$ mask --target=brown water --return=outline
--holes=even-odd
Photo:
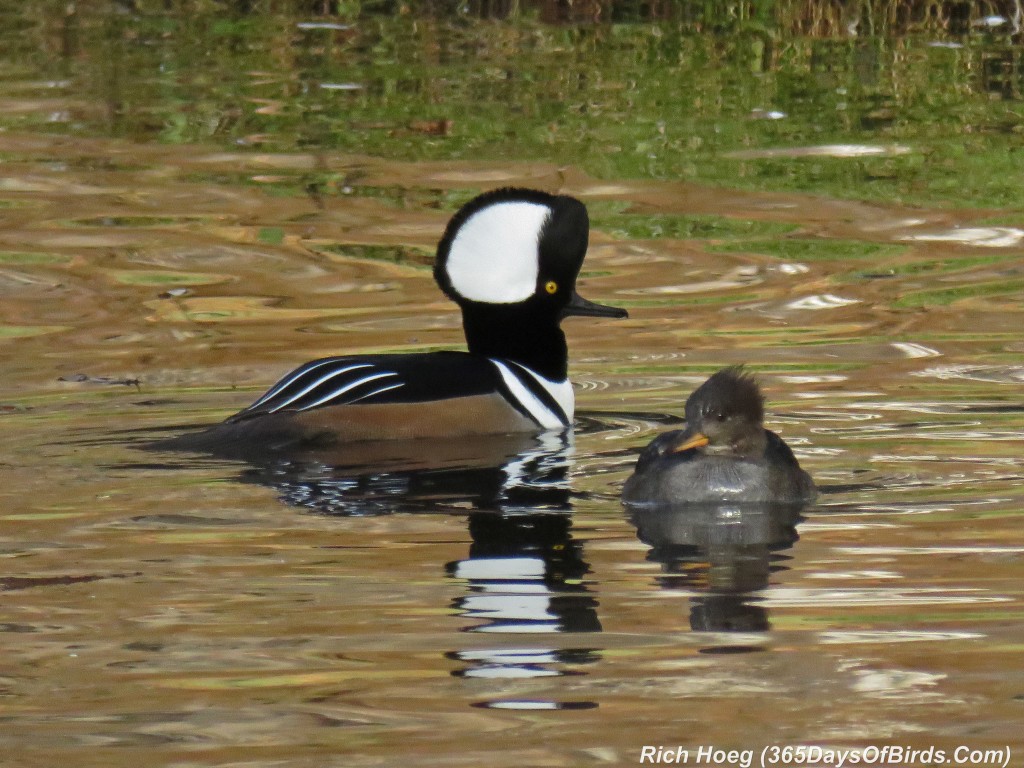
[[[860,258],[795,261],[713,249],[713,240],[633,240],[595,231],[583,286],[590,296],[632,307],[630,320],[567,322],[583,419],[573,447],[527,444],[490,452],[498,471],[379,474],[355,488],[343,471],[269,469],[146,454],[132,448],[133,430],[212,421],[243,405],[291,365],[326,353],[460,345],[458,319],[422,266],[447,214],[360,197],[328,206],[182,180],[199,168],[263,175],[314,161],[300,155],[241,155],[7,134],[0,143],[21,160],[7,165],[3,232],[4,500],[3,734],[7,764],[30,765],[567,765],[636,764],[644,744],[759,748],[771,744],[1017,747],[1024,696],[1022,632],[1020,293],[918,308],[899,304],[914,295],[1017,279],[1023,264],[1010,246],[922,238],[968,233],[975,213],[909,210],[768,194],[743,194],[671,184],[598,182],[570,170],[518,164],[404,164],[338,156],[325,159],[333,167],[360,167],[366,186],[387,189],[399,179],[411,200],[427,199],[451,188],[525,183],[650,212],[694,212],[796,224],[802,237],[907,244],[864,277]],[[733,520],[735,535],[704,538],[685,522],[630,521],[616,498],[635,449],[647,443],[708,370],[738,361],[757,368],[769,394],[771,419],[826,492],[793,531],[791,521]],[[396,262],[360,258],[357,247],[412,255]],[[284,231],[278,243],[260,242],[268,226]]]
[[[597,180],[573,166],[507,161],[408,162],[330,152],[233,152],[212,144],[174,145],[8,130],[0,133],[0,316],[2,467],[0,764],[23,766],[587,766],[639,764],[644,745],[699,747],[750,749],[783,746],[1009,749],[1019,764],[1024,713],[1022,475],[1024,221],[1013,208],[907,207],[665,181]],[[549,439],[438,449],[426,469],[392,453],[344,458],[371,467],[259,466],[142,452],[137,443],[172,429],[217,421],[245,404],[297,363],[326,354],[461,346],[458,315],[433,284],[428,264],[454,200],[506,183],[576,194],[590,206],[596,222],[580,292],[631,309],[628,321],[567,320],[580,418],[572,445]],[[757,370],[769,398],[770,426],[788,439],[824,494],[799,520],[738,513],[724,519],[630,518],[617,499],[637,450],[681,413],[684,397],[713,369],[742,361]],[[329,198],[275,193],[275,184],[318,169],[359,183]],[[692,234],[640,238],[624,223],[663,224],[697,216]]]

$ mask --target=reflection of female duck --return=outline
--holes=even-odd
[[[623,488],[623,501],[632,504],[758,503],[802,503],[812,501],[817,492],[810,476],[802,470],[791,450],[780,437],[763,426],[763,397],[756,381],[740,367],[730,367],[717,372],[692,393],[685,405],[686,429],[664,433],[651,442],[640,456],[634,473]]]
[[[656,579],[661,587],[700,593],[689,598],[691,628],[698,631],[763,631],[769,628],[768,610],[757,600],[756,593],[769,585],[771,571],[782,567],[783,553],[798,540],[796,526],[800,518],[800,505],[784,504],[743,503],[739,504],[666,505],[630,505],[630,518],[637,529],[637,537],[651,548],[646,559],[661,564],[662,574]],[[738,646],[728,646],[734,653]]]
[[[631,505],[630,520],[636,526],[638,539],[651,547],[648,559],[662,564],[665,575],[660,580],[664,586],[722,593],[750,593],[768,585],[772,554],[792,547],[798,538],[796,526],[800,518],[800,505],[755,504],[708,504],[696,506]]]

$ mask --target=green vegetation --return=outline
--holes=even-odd
[[[699,215],[646,214],[620,202],[595,201],[588,204],[592,226],[614,237],[626,239],[656,239],[661,238],[726,240],[760,238],[782,235],[797,230],[798,226],[790,224],[726,218],[721,216]]]
[[[601,0],[586,4],[425,0],[176,0],[123,0],[113,4],[45,2],[6,11],[1,60],[9,77],[48,75],[47,95],[74,95],[84,106],[56,116],[46,109],[13,111],[0,117],[0,127],[182,143],[211,143],[253,151],[339,151],[406,160],[538,160],[576,166],[600,178],[682,179],[730,187],[804,191],[830,196],[932,204],[951,200],[977,206],[1020,208],[1017,148],[1024,112],[1020,99],[1024,84],[1007,9],[995,3],[632,2]],[[278,173],[272,188],[322,195],[351,194],[359,175],[324,171]],[[899,147],[898,152],[804,152],[821,144],[863,148]],[[983,20],[1002,11],[1007,19],[993,26]]]
[[[71,261],[71,257],[63,254],[48,253],[42,252],[20,252],[0,251],[0,265],[41,265],[66,264]]]
[[[914,308],[930,306],[944,306],[963,299],[978,298],[1009,294],[1019,294],[1024,293],[1024,280],[1004,280],[996,282],[985,282],[953,287],[945,289],[928,290],[910,293],[897,299],[893,304],[894,307],[907,308]]]
[[[337,254],[347,259],[355,258],[393,263],[417,269],[428,270],[432,269],[434,260],[434,250],[429,248],[418,248],[411,246],[383,246],[340,244],[318,246],[317,250],[330,254]]]
[[[708,251],[741,252],[759,253],[790,260],[809,261],[859,259],[868,259],[878,261],[898,256],[907,249],[903,246],[872,243],[863,241],[850,241],[827,239],[783,238],[767,240],[730,242],[709,246]]]
[[[872,279],[919,275],[948,274],[1001,263],[1006,260],[1006,256],[1001,254],[994,256],[985,256],[922,260],[899,263],[886,264],[882,262],[877,268],[856,271],[837,279],[846,280],[850,278],[857,279]]]
[[[257,233],[257,239],[262,243],[273,245],[278,245],[282,243],[286,234],[283,229],[279,227],[261,227]]]

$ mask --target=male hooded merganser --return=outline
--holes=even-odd
[[[163,447],[216,451],[247,445],[273,449],[351,441],[563,430],[573,422],[574,394],[567,376],[568,348],[559,322],[567,316],[626,317],[627,311],[590,302],[577,295],[575,285],[588,245],[589,220],[585,206],[575,198],[526,189],[505,188],[482,194],[466,204],[451,219],[439,244],[433,275],[444,293],[460,306],[469,353],[453,351],[330,357],[309,362],[283,378],[252,405],[207,431],[164,442]]]
[[[640,455],[634,472],[623,488],[623,500],[629,504],[768,503],[798,504],[812,501],[817,493],[812,479],[800,466],[792,451],[778,435],[763,426],[764,398],[755,379],[738,366],[724,369],[714,374],[691,394],[685,405],[686,428],[662,434],[650,443]]]

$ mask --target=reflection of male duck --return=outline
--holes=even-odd
[[[600,631],[595,600],[582,581],[590,566],[582,559],[582,545],[571,537],[571,492],[569,476],[573,446],[569,436],[549,433],[500,441],[474,439],[427,455],[417,452],[403,456],[403,450],[388,451],[384,444],[372,444],[375,457],[371,465],[358,464],[371,444],[360,445],[356,454],[347,457],[341,448],[251,467],[242,479],[275,487],[285,502],[323,514],[342,516],[380,515],[401,512],[463,511],[469,506],[468,528],[472,541],[467,558],[447,565],[449,575],[466,581],[468,593],[454,602],[457,609],[467,617],[484,619],[477,631],[526,632]],[[413,447],[407,442],[390,441],[407,450]]]
[[[447,564],[450,575],[468,582],[469,594],[454,601],[457,608],[468,617],[484,620],[473,631],[531,633],[574,632],[598,632],[601,628],[596,613],[597,602],[583,580],[590,569],[584,560],[581,543],[572,539],[570,517],[559,514],[523,514],[503,515],[481,512],[470,515],[469,528],[473,540],[468,558]]]
[[[570,434],[547,433],[509,438],[475,438],[452,444],[444,440],[431,452],[419,451],[412,440],[357,445],[348,453],[343,445],[327,451],[311,451],[253,466],[242,476],[246,481],[267,484],[280,491],[283,501],[323,514],[342,516],[378,515],[405,512],[469,511],[468,530],[472,541],[467,558],[447,564],[448,575],[465,583],[465,593],[452,602],[457,612],[474,621],[473,632],[526,633],[600,632],[596,599],[584,579],[589,570],[581,543],[571,536],[572,497],[569,476],[573,446]],[[589,649],[563,649],[547,643],[522,647],[451,651],[448,656],[467,665],[455,674],[476,677],[527,677],[561,674],[552,667],[592,663],[596,657]],[[371,465],[360,463],[372,454]]]
[[[599,658],[591,648],[567,648],[553,638],[555,634],[601,632],[601,625],[597,613],[598,602],[584,579],[591,569],[583,557],[582,543],[572,538],[570,516],[562,514],[499,514],[480,512],[470,515],[469,528],[472,540],[468,558],[447,564],[449,575],[465,582],[467,593],[453,601],[454,608],[464,617],[475,621],[469,632],[529,635],[531,639],[513,646],[480,647],[450,652],[447,657],[466,665],[452,673],[458,676],[511,680],[565,674],[568,669],[595,662]]]
[[[398,512],[427,512],[469,508],[511,512],[523,509],[562,511],[571,509],[568,475],[573,447],[570,434],[543,433],[539,435],[485,436],[419,445],[429,441],[383,441],[362,443],[325,450],[300,452],[259,462],[250,460],[252,466],[241,475],[243,481],[268,485],[278,490],[285,502],[323,514],[347,516],[388,514]]]

